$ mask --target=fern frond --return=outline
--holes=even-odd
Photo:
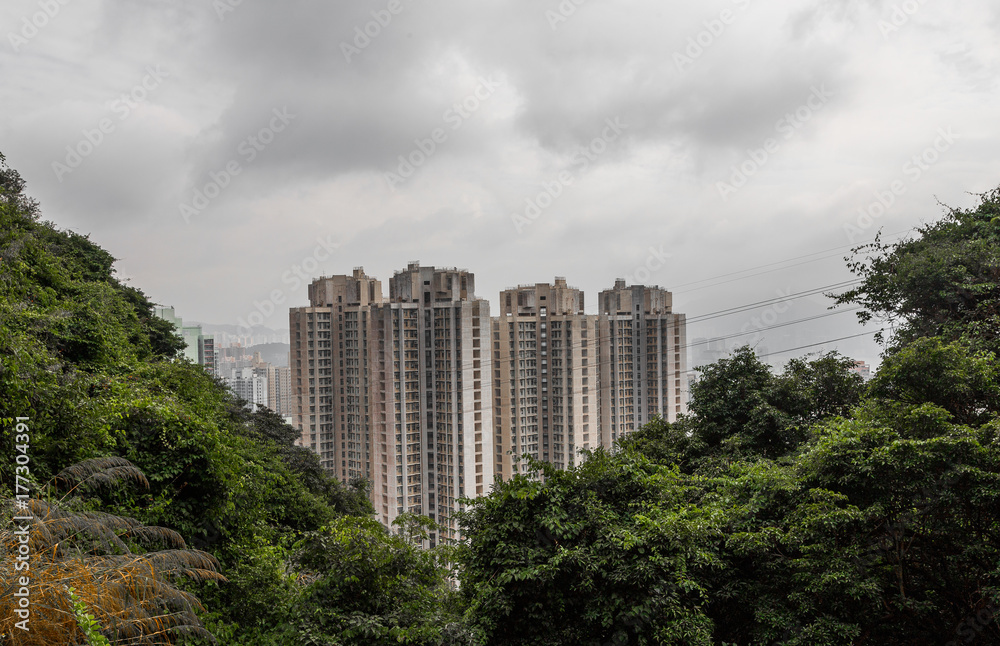
[[[103,488],[118,484],[122,482],[131,481],[147,489],[149,488],[149,483],[142,471],[128,460],[118,457],[102,457],[85,460],[64,469],[53,478],[53,484],[67,486],[70,492],[79,488],[90,490]]]
[[[172,549],[187,550],[187,544],[181,535],[175,531],[170,529],[156,526],[137,525],[130,528],[127,533],[128,537],[134,539],[141,544],[145,545],[160,544],[164,545]]]
[[[147,553],[141,556],[150,561],[157,570],[169,572],[177,569],[188,568],[211,570],[217,570],[219,564],[216,558],[209,553],[198,550],[188,549],[190,550],[167,550]]]
[[[147,526],[133,518],[95,511],[75,512],[41,499],[29,499],[31,562],[32,597],[31,632],[14,630],[16,618],[12,585],[16,579],[14,567],[20,543],[11,524],[0,530],[0,592],[0,635],[18,636],[12,646],[40,646],[82,643],[85,637],[77,622],[74,604],[84,604],[102,627],[102,631],[118,645],[167,646],[184,637],[197,635],[216,641],[201,625],[195,612],[204,609],[196,596],[177,587],[174,582],[181,577],[202,581],[226,581],[215,558],[206,552],[189,549],[180,534],[167,528]],[[54,480],[72,490],[110,485],[128,481],[149,485],[140,471],[129,462],[120,458],[100,458],[83,462],[62,471]],[[136,546],[164,548],[140,554],[130,550]],[[0,507],[13,508],[13,500],[0,500]],[[76,590],[71,598],[69,588]]]

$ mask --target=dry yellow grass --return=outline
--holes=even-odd
[[[131,518],[102,513],[65,511],[58,504],[30,498],[27,508],[11,515],[32,516],[34,520],[0,528],[3,586],[0,598],[0,631],[2,643],[14,646],[48,646],[85,644],[85,637],[76,620],[69,588],[82,600],[112,644],[145,645],[173,644],[179,635],[195,633],[209,636],[194,613],[201,605],[194,596],[175,587],[179,577],[206,580],[226,581],[218,572],[216,559],[203,551],[189,549],[180,535],[170,529],[146,526]],[[107,458],[74,465],[75,473],[64,471],[56,479],[71,482],[71,492],[94,483],[106,485],[126,479],[146,481],[139,470],[120,458]],[[20,580],[24,576],[30,578],[28,631],[17,628]],[[28,526],[29,568],[15,571],[21,535],[15,533],[21,525]],[[7,499],[5,506],[13,513],[15,501]]]

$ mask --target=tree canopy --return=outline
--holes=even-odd
[[[890,246],[877,243],[856,249],[851,267],[863,280],[835,300],[862,305],[861,321],[884,320],[895,326],[878,372],[868,385],[848,371],[851,362],[835,354],[792,360],[776,375],[746,347],[705,368],[691,388],[690,414],[671,424],[658,419],[619,441],[613,453],[595,452],[581,465],[564,473],[538,463],[534,477],[521,473],[472,506],[464,523],[470,540],[461,576],[471,618],[487,644],[572,644],[909,645],[1000,643],[1000,520],[1000,383],[997,364],[1000,282],[1000,193],[993,191],[972,211],[953,209],[939,222],[921,227],[913,238]]]
[[[705,368],[691,390],[690,412],[671,424],[657,419],[567,471],[529,460],[532,471],[495,483],[488,495],[466,502],[462,544],[421,547],[433,520],[405,515],[390,529],[375,522],[364,481],[344,485],[323,470],[315,454],[294,444],[297,432],[268,410],[250,410],[201,368],[177,356],[184,343],[143,293],[116,278],[113,256],[88,239],[43,221],[21,178],[0,156],[0,436],[11,447],[17,416],[31,419],[32,508],[52,519],[39,527],[36,589],[57,617],[43,637],[49,644],[158,643],[274,646],[293,644],[543,645],[694,644],[821,646],[1000,644],[1000,381],[997,301],[1000,294],[1000,192],[987,193],[975,210],[953,210],[901,243],[859,247],[850,265],[862,282],[835,302],[860,305],[862,321],[885,320],[894,325],[879,370],[867,385],[849,371],[850,361],[835,353],[791,360],[776,374],[746,347]],[[14,526],[6,515],[0,521],[5,571],[11,567]],[[13,463],[0,460],[0,500],[12,500]],[[75,491],[64,501],[50,495],[58,486]],[[0,604],[9,607],[9,586]]]

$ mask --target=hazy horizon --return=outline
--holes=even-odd
[[[688,314],[690,339],[740,334],[774,351],[803,348],[771,358],[778,363],[805,353],[832,349],[877,364],[880,349],[850,313],[821,317],[832,302],[820,294],[698,322],[697,316],[851,280],[843,259],[852,244],[869,243],[880,228],[890,240],[942,215],[944,206],[973,208],[977,194],[1000,185],[998,102],[1000,6],[981,0],[948,6],[914,0],[813,0],[805,3],[728,0],[672,8],[647,0],[597,3],[573,0],[414,3],[409,0],[376,0],[348,5],[299,1],[264,5],[238,1],[12,0],[0,10],[4,113],[0,117],[0,149],[40,201],[44,218],[90,237],[117,257],[120,275],[186,320],[232,325],[257,313],[268,328],[288,328],[287,308],[306,304],[306,281],[362,267],[384,283],[408,262],[468,269],[476,275],[476,292],[495,308],[501,289],[562,278],[586,293],[587,312],[595,312],[597,294],[620,278],[673,290],[675,311]]]

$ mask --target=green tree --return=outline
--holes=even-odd
[[[978,348],[1000,352],[1000,187],[979,196],[980,204],[972,210],[950,209],[943,219],[917,228],[917,235],[891,245],[877,241],[855,249],[849,267],[861,280],[861,284],[837,297],[836,304],[857,304],[863,308],[857,315],[862,322],[876,321],[895,325],[892,347],[898,347],[922,337],[941,336],[948,340],[955,340],[964,336],[974,340]]]
[[[812,360],[794,359],[788,362],[780,375],[773,374],[769,366],[760,361],[749,346],[735,350],[731,356],[701,369],[701,375],[691,386],[690,414],[672,425],[658,420],[620,441],[621,446],[637,448],[658,461],[678,465],[688,473],[700,469],[708,473],[714,465],[738,459],[768,458],[773,459],[793,454],[807,438],[812,424],[828,417],[847,414],[861,399],[864,389],[861,377],[849,371],[852,362],[834,352]]]
[[[597,449],[581,465],[563,472],[546,463],[530,462],[540,472],[541,480],[522,473],[495,485],[490,495],[477,500],[462,522],[470,543],[463,557],[462,590],[469,600],[470,617],[488,645],[502,645],[711,644],[712,623],[705,610],[710,592],[704,586],[704,575],[719,565],[720,517],[698,505],[699,487],[675,469],[656,465],[631,451],[613,455]]]
[[[295,587],[286,602],[289,608],[287,621],[277,633],[281,643],[306,643],[369,646],[397,644],[456,646],[473,643],[471,633],[463,626],[449,580],[450,570],[442,556],[448,553],[437,549],[424,550],[401,536],[394,535],[375,520],[352,517],[343,517],[316,531],[306,533],[296,546],[294,560],[297,570]]]

